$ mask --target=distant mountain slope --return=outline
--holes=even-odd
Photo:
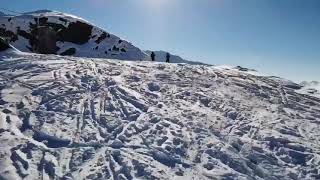
[[[122,61],[102,59],[23,53],[7,47],[0,55],[0,179],[16,180],[23,179],[59,179],[78,180],[87,179],[96,180],[105,179],[124,180],[135,179],[210,180],[214,179],[259,180],[267,179],[274,180],[320,179],[320,99],[295,92],[302,86],[279,78],[252,75],[249,69],[241,68],[225,68],[202,65],[174,64],[132,61]],[[10,51],[17,53],[14,57]]]
[[[6,16],[8,15],[0,11],[0,16]]]
[[[84,57],[90,57],[107,58],[133,60],[140,60],[146,58],[146,54],[130,43],[115,36],[81,18],[72,15],[54,11],[40,10],[41,11],[30,12],[15,16],[10,15],[0,14],[0,36],[7,38],[14,47],[24,52],[32,52],[64,55],[68,55]]]
[[[170,53],[170,63],[184,63],[198,65],[202,65],[206,64],[204,63],[193,61],[186,60],[180,57],[181,56],[174,55]],[[145,53],[147,53],[149,56],[149,60],[151,59],[150,56],[152,52],[154,52],[156,56],[155,57],[156,62],[165,62],[166,58],[166,53],[168,52],[164,51],[154,51],[146,50]]]
[[[320,90],[320,82],[316,81],[306,82],[308,81],[304,81],[299,84],[305,87],[307,87],[314,88]]]
[[[305,81],[299,84],[302,86],[301,90],[299,90],[300,93],[309,94],[307,95],[315,96],[319,98],[320,98],[320,82],[316,81],[313,81],[309,82]]]

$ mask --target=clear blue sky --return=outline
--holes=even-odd
[[[74,14],[84,18],[114,34],[126,39],[142,49],[161,50],[166,50],[191,60],[197,60],[212,64],[221,64],[240,65],[256,69],[262,72],[283,77],[297,81],[306,80],[320,80],[320,0],[63,0],[1,0],[0,7],[22,12],[43,9],[56,10]]]

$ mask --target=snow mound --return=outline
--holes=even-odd
[[[0,68],[0,175],[1,179],[253,179],[320,179],[320,157],[320,99],[296,92],[297,86],[279,78],[257,76],[236,69],[220,69],[216,67],[199,65],[122,61],[64,56],[33,54],[21,54],[19,58],[1,57]]]
[[[303,87],[297,92],[304,94],[311,95],[309,96],[314,96],[320,98],[320,82],[316,81],[307,82],[305,81],[299,84]]]
[[[0,36],[5,37],[15,47],[21,51],[26,52],[34,52],[44,54],[53,54],[74,56],[83,57],[89,57],[106,58],[132,60],[143,60],[148,56],[138,48],[134,46],[129,42],[125,41],[114,35],[107,32],[83,19],[76,16],[55,11],[45,10],[38,10],[40,11],[29,12],[14,16],[12,15],[0,16]]]
[[[319,90],[320,90],[320,82],[316,81],[313,81],[309,82],[305,81],[299,84],[304,87],[306,87],[313,88]]]
[[[218,70],[223,70],[232,72],[237,73],[242,73],[258,76],[265,76],[267,77],[268,75],[261,73],[253,69],[251,69],[239,66],[223,65],[218,65],[213,67]]]

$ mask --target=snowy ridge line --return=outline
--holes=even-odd
[[[0,10],[4,10],[4,11],[16,14],[23,14],[15,11],[14,11],[4,8],[0,8]],[[0,12],[0,16],[10,16],[10,14],[7,14],[1,11]]]
[[[147,50],[144,52],[150,56],[153,51],[155,53],[155,61],[158,62],[165,62],[167,52],[168,53],[170,54],[170,63],[185,63],[195,65],[208,65],[210,64],[200,63],[202,62],[191,61],[181,58],[180,56],[174,55],[168,52],[164,51],[154,51]],[[149,60],[151,60],[151,57],[149,57]]]

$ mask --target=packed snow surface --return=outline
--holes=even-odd
[[[0,179],[158,179],[253,179],[320,179],[320,98],[297,93],[298,85],[286,82],[280,79],[263,76],[257,76],[237,70],[198,65],[124,61],[20,53],[14,54],[1,54],[0,65],[0,87],[1,91],[0,106]]]

